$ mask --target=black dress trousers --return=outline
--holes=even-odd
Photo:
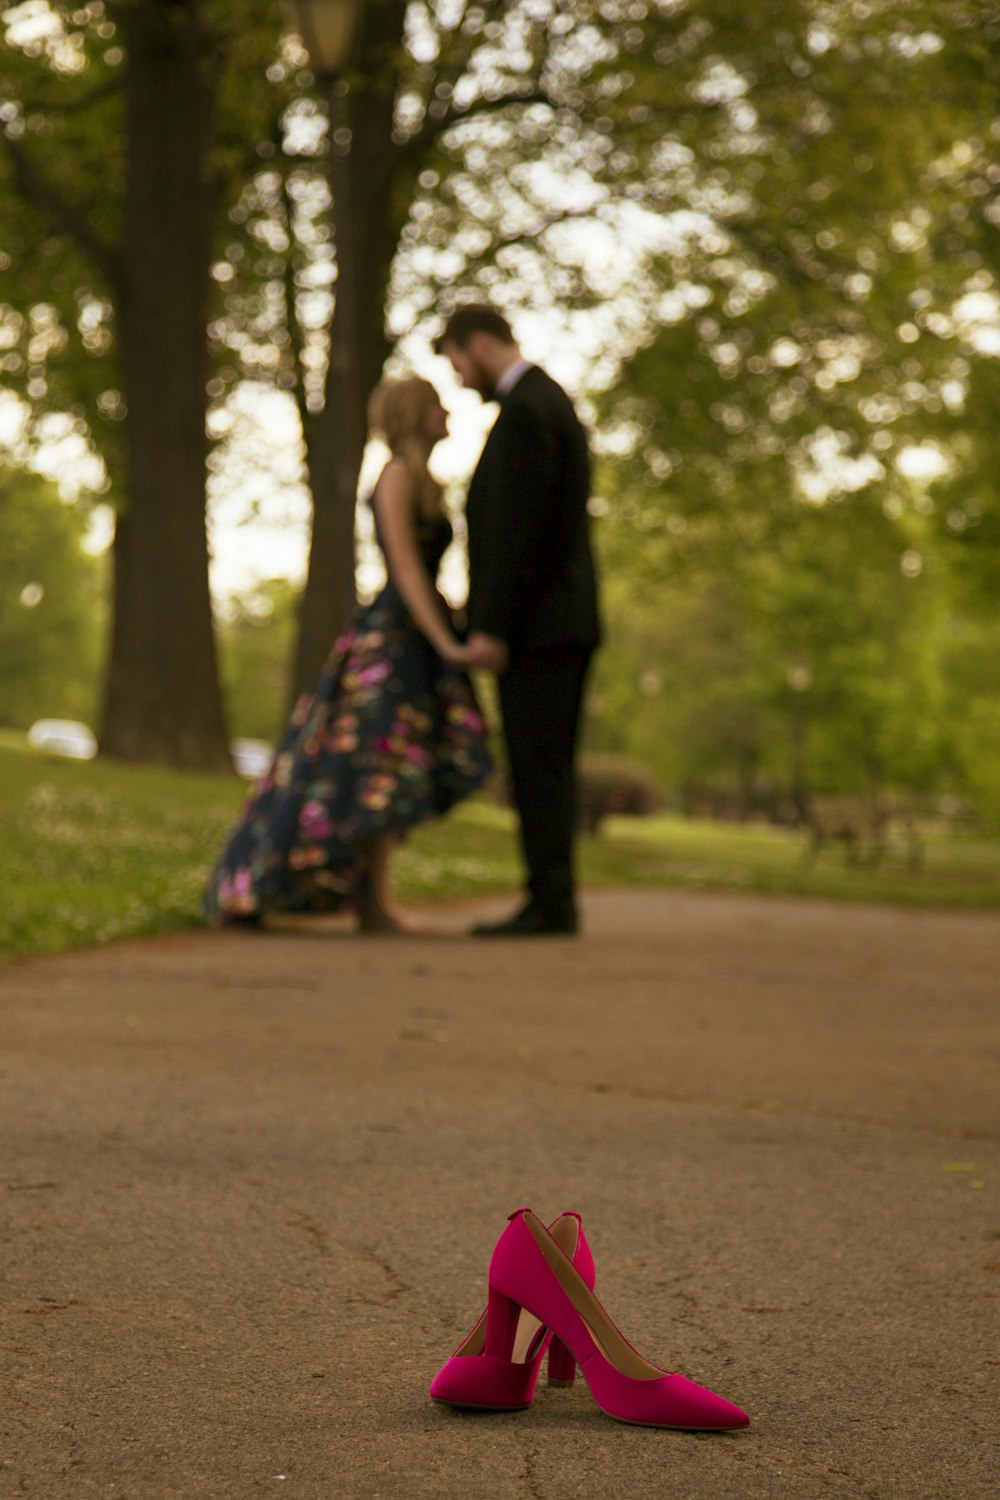
[[[541,911],[556,918],[575,913],[573,853],[577,808],[574,761],[585,683],[592,654],[591,647],[569,644],[522,654],[513,659],[508,671],[499,678],[499,696],[515,801],[520,815],[520,836],[531,898]]]

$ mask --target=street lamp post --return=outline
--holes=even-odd
[[[327,79],[336,78],[342,71],[350,53],[364,0],[289,0],[289,7],[293,23],[301,38],[316,74]]]
[[[355,36],[366,0],[286,0],[286,4],[322,88],[328,111],[327,175],[331,194],[333,234],[338,264],[337,318],[343,338],[334,341],[333,360],[346,349],[358,347],[356,292],[357,233],[354,174],[345,159],[353,137],[350,100],[342,76],[354,48]]]
[[[322,404],[309,413],[304,437],[313,507],[312,539],[294,674],[295,691],[308,691],[316,681],[334,639],[355,600],[354,527],[358,480],[367,434],[366,406],[369,392],[378,379],[388,350],[383,305],[401,225],[396,200],[407,188],[406,168],[393,135],[398,87],[405,56],[404,41],[408,0],[289,0],[293,28],[299,32],[329,114],[329,136],[326,160],[329,188],[329,224],[336,263]]]
[[[330,221],[337,262],[336,300],[329,328],[329,357],[322,410],[314,414],[304,435],[313,505],[312,537],[307,581],[302,603],[299,641],[294,669],[294,691],[305,691],[316,679],[330,640],[355,601],[355,513],[357,478],[366,436],[365,409],[369,382],[363,369],[362,313],[365,300],[364,232],[370,214],[358,173],[366,150],[358,150],[356,110],[369,96],[368,80],[362,80],[368,43],[365,32],[358,36],[367,0],[285,0],[292,28],[299,33],[327,108],[329,133],[326,164],[330,195]],[[351,64],[357,64],[349,81],[346,75]]]

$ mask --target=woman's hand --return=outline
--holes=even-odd
[[[475,668],[492,672],[499,676],[505,673],[509,664],[509,653],[507,643],[501,638],[475,631],[469,637],[467,647],[467,663]]]
[[[470,654],[468,646],[453,638],[439,648],[439,654],[450,663],[465,668],[469,665]]]

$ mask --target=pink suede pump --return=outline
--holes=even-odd
[[[610,1416],[628,1423],[686,1430],[730,1430],[747,1426],[750,1418],[740,1408],[680,1374],[667,1372],[649,1363],[627,1342],[552,1234],[529,1208],[515,1211],[496,1246],[490,1265],[484,1360],[509,1361],[525,1310],[553,1333],[579,1367],[599,1407]]]
[[[505,1325],[510,1336],[505,1354],[487,1353],[489,1312],[485,1308],[476,1324],[433,1379],[429,1394],[433,1400],[457,1407],[494,1410],[521,1410],[531,1405],[543,1356],[548,1351],[548,1384],[558,1386],[572,1386],[576,1367],[572,1354],[532,1314],[524,1310]],[[578,1213],[564,1212],[548,1227],[554,1242],[588,1288],[594,1287],[595,1264]]]

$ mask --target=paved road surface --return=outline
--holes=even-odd
[[[1000,1150],[1000,916],[917,913],[800,901],[649,891],[590,893],[583,939],[483,944],[460,936],[469,918],[504,911],[496,901],[429,912],[445,935],[422,940],[357,939],[333,923],[259,934],[208,933],[118,946],[14,966],[0,980],[2,1159],[0,1494],[48,1500],[407,1498],[769,1500],[985,1500],[1000,1493]],[[527,1414],[470,1417],[430,1405],[426,1383],[482,1306],[488,1254],[509,1210],[527,1202],[549,1217],[568,1205],[584,1211],[605,1304],[647,1356],[712,1386],[750,1410],[753,1427],[730,1437],[631,1429],[601,1416],[580,1380],[571,1391],[544,1388]]]

